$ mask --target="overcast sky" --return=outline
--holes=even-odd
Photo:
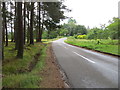
[[[70,9],[72,10],[72,12],[66,13],[64,14],[67,16],[72,17],[76,20],[78,24],[87,26],[90,26],[90,28],[96,27],[94,26],[100,27],[100,24],[108,24],[109,19],[110,20],[112,20],[113,17],[118,17],[118,3],[120,0],[65,0],[64,4]],[[63,22],[67,22],[66,20]]]

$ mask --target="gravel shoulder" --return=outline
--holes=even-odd
[[[59,68],[56,62],[56,58],[55,60],[52,49],[52,45],[50,44],[48,47],[47,52],[47,56],[45,61],[45,65],[44,69],[40,72],[40,74],[42,77],[42,81],[40,83],[40,87],[43,88],[65,88],[64,80],[62,80],[62,74],[61,76]]]

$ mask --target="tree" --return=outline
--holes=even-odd
[[[90,39],[102,39],[102,33],[104,31],[100,29],[96,27],[90,30],[89,31],[87,35],[87,38]]]
[[[6,7],[5,2],[2,2],[3,6],[3,27],[5,28],[2,28],[6,30],[4,30],[5,32],[6,38],[6,42],[5,46],[8,46],[8,37],[7,26],[6,15],[7,11],[6,13]]]
[[[63,9],[66,10],[66,8],[63,4],[62,6],[62,2],[45,2],[43,3],[44,5],[44,9],[45,11],[43,12],[47,12],[45,14],[47,17],[46,21],[44,18],[44,22],[43,22],[48,32],[48,38],[50,38],[50,32],[54,30],[59,30],[55,28],[59,28],[59,25],[57,25],[60,21],[61,20],[65,19],[66,17],[65,18]]]
[[[64,16],[64,9],[66,9],[67,10],[65,6],[61,3],[63,2],[39,2],[37,5],[37,2],[14,2],[13,0],[9,0],[11,1],[7,3],[3,2],[2,8],[3,24],[3,42],[4,40],[6,47],[8,44],[8,38],[12,37],[11,38],[11,40],[12,42],[14,38],[15,46],[15,50],[17,50],[17,55],[15,55],[19,58],[23,58],[23,50],[25,43],[26,45],[25,40],[27,36],[27,43],[32,44],[34,44],[34,39],[36,36],[36,41],[38,40],[40,43],[42,40],[43,31],[47,32],[46,37],[49,36],[47,37],[53,38],[57,37],[57,33],[58,28],[60,28],[59,22],[67,17]],[[38,7],[38,12],[36,12],[36,7]],[[11,30],[7,30],[7,28],[11,28]],[[22,4],[24,5],[22,9]],[[7,4],[7,8],[6,6]],[[8,32],[9,31],[11,32]]]
[[[30,22],[29,24],[30,20],[29,16],[30,14],[30,5],[27,1],[26,5],[27,11],[27,43],[29,43],[30,39]]]
[[[25,45],[26,35],[26,2],[24,2],[24,43]]]
[[[66,29],[61,29],[63,28],[59,29],[59,35],[62,36],[67,36],[68,32],[68,30]]]
[[[34,44],[33,31],[33,19],[34,13],[33,15],[34,11],[34,2],[31,2],[31,10],[30,23],[30,44]]]
[[[77,25],[74,31],[74,34],[81,34],[82,35],[87,34],[87,30],[85,26],[83,25]]]
[[[9,21],[11,28],[11,42],[15,41],[14,40],[14,36],[13,27],[13,14],[12,7],[13,9],[13,4],[14,3],[10,2],[10,8],[9,17]]]
[[[109,35],[111,36],[108,36],[112,39],[120,39],[119,37],[120,33],[119,31],[120,23],[120,19],[119,18],[115,18],[114,16],[112,23],[106,27],[109,31]]]
[[[62,29],[64,29],[68,30],[69,34],[69,36],[77,35],[78,34],[82,35],[87,34],[87,30],[85,26],[83,25],[77,25],[76,20],[71,18],[69,19],[67,24],[63,24],[62,27]]]
[[[18,41],[17,37],[18,33],[18,26],[17,28],[18,24],[17,18],[18,20],[17,16],[18,18],[17,14],[18,16],[17,11],[17,2],[15,2],[15,14],[14,18],[15,16],[14,21],[14,34],[15,46],[15,50],[19,49],[18,48]]]
[[[18,32],[17,37],[18,41],[18,45],[17,58],[23,58],[23,52],[24,42],[23,38],[24,40],[23,35],[23,28],[22,15],[22,2],[17,2],[17,20]]]
[[[4,35],[3,31],[4,33],[4,28],[0,27],[0,43],[1,41],[0,46],[1,46],[0,49],[0,60],[4,60]],[[2,21],[2,13],[0,13],[0,21]],[[2,4],[0,1],[0,12],[2,12],[1,4]],[[0,25],[3,25],[3,22],[0,22]]]

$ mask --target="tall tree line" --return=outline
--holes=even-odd
[[[2,21],[3,43],[4,46],[9,46],[8,33],[10,33],[11,38],[11,42],[14,42],[15,44],[15,50],[17,50],[17,54],[16,57],[19,58],[23,58],[24,47],[26,43],[27,44],[34,45],[34,40],[36,37],[36,42],[41,42],[42,40],[42,35],[44,30],[48,30],[47,31],[49,35],[49,32],[53,30],[58,30],[55,28],[59,28],[59,27],[58,23],[62,20],[66,18],[64,15],[64,11],[71,11],[66,8],[66,7],[61,1],[59,2],[15,2],[11,0],[11,1],[6,2],[2,2]]]

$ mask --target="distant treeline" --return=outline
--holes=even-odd
[[[75,20],[74,19],[70,19],[67,24],[64,24],[61,29],[60,28],[57,32],[58,35],[63,36],[74,36],[76,39],[78,35],[86,35],[86,39],[120,39],[120,20],[119,18],[115,18],[115,16],[112,21],[109,21],[109,25],[107,27],[105,24],[100,26],[102,27],[100,28],[96,27],[91,29],[89,27],[87,28],[83,25],[77,25]]]

